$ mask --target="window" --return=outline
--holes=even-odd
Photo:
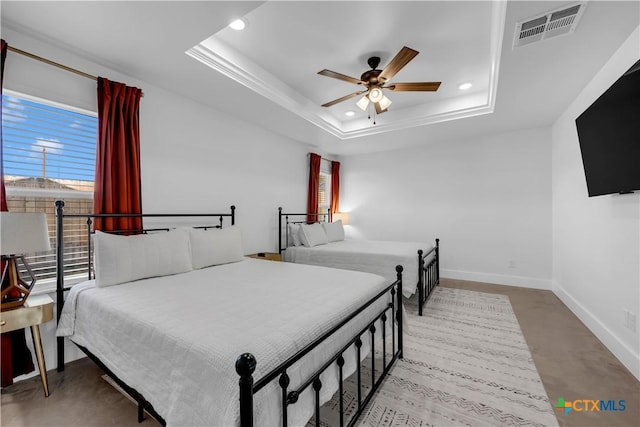
[[[97,114],[11,92],[6,90],[2,97],[3,164],[8,208],[10,212],[46,212],[52,249],[48,252],[29,254],[26,258],[38,281],[38,288],[55,281],[55,200],[62,199],[65,203],[65,213],[88,213],[92,212],[97,132]],[[64,256],[65,276],[75,276],[86,277],[87,241],[86,225],[83,218],[65,221],[65,245]]]
[[[330,208],[331,196],[331,162],[326,160],[322,159],[321,164],[319,181],[318,196],[318,213],[321,214],[327,213]]]

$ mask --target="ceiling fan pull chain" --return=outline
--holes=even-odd
[[[373,115],[373,125],[376,125],[375,118],[376,113],[372,103],[369,103],[368,107],[367,105],[368,113],[368,120],[371,120],[372,118],[372,113]]]

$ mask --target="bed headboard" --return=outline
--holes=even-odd
[[[280,254],[289,246],[290,237],[289,234],[289,224],[307,224],[315,222],[331,222],[332,218],[331,211],[329,208],[326,212],[320,213],[287,213],[283,212],[283,207],[278,207],[279,217],[279,230],[278,235],[279,243],[278,245]],[[309,217],[317,219],[315,221],[309,222]],[[282,245],[284,240],[284,246]]]
[[[68,289],[64,285],[65,264],[64,266],[65,244],[73,246],[83,246],[82,250],[76,251],[86,256],[86,266],[88,273],[88,279],[92,279],[92,244],[91,235],[95,233],[93,226],[95,219],[100,218],[148,218],[154,218],[158,220],[170,220],[175,223],[171,226],[142,227],[138,229],[112,230],[107,232],[114,234],[145,234],[153,232],[169,231],[177,225],[198,228],[222,228],[226,218],[233,226],[235,222],[235,206],[230,206],[230,213],[212,213],[192,214],[186,213],[164,214],[135,214],[129,213],[107,214],[81,214],[64,212],[65,201],[59,200],[55,202],[56,208],[56,258],[57,288],[60,293]],[[65,222],[74,221],[72,231],[74,239],[65,241]],[[82,263],[80,255],[76,259],[78,263]],[[176,224],[180,220],[183,224]]]

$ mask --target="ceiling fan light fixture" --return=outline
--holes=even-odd
[[[391,105],[392,101],[387,97],[383,95],[380,101],[379,100],[379,105],[381,109],[381,110],[385,110]]]
[[[381,101],[384,96],[381,89],[377,87],[374,87],[369,90],[368,97],[370,101],[376,103]]]
[[[361,110],[366,111],[370,101],[368,97],[366,95],[362,97],[356,104]]]
[[[468,82],[466,82],[461,84],[457,87],[461,90],[467,90],[471,88],[472,87],[472,83]]]
[[[346,112],[345,111],[345,115],[348,117],[351,117],[355,115],[355,112],[350,110]]]
[[[375,115],[386,112],[392,101],[384,95],[383,89],[401,92],[432,92],[437,91],[442,82],[415,82],[395,83],[391,85],[385,85],[392,78],[420,52],[404,46],[382,71],[377,68],[380,62],[380,57],[370,57],[367,62],[371,69],[364,72],[359,79],[326,69],[321,70],[318,74],[350,83],[354,83],[365,89],[333,100],[322,105],[322,107],[329,107],[349,99],[365,94],[356,104],[363,111],[371,110],[369,116],[373,116],[375,125]],[[372,103],[375,108],[370,108]]]

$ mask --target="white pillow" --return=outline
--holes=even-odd
[[[227,228],[206,230],[202,229],[190,229],[189,233],[191,245],[191,260],[194,269],[199,269],[210,266],[242,261],[244,257],[241,240],[241,234],[238,226],[225,227]]]
[[[183,230],[173,230],[168,232],[127,236],[117,235],[96,231],[94,237],[94,264],[96,275],[96,286],[101,287],[110,286],[146,278],[176,274],[192,270],[189,243],[189,234]]]
[[[301,242],[304,246],[311,247],[315,246],[329,243],[327,236],[321,224],[319,223],[314,223],[312,224],[301,224],[299,233]]]
[[[331,223],[322,223],[322,226],[327,236],[329,242],[332,242],[345,240],[345,234],[342,222],[343,221],[339,220]]]
[[[300,224],[289,224],[289,244],[292,246],[299,246],[302,244],[299,236]]]

